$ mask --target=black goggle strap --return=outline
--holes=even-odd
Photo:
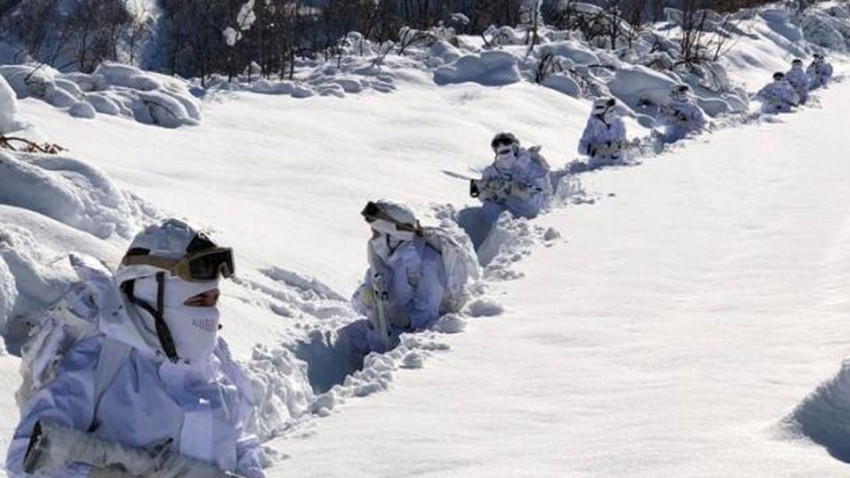
[[[124,283],[120,286],[130,302],[140,307],[149,313],[154,319],[157,336],[161,346],[166,355],[171,362],[176,363],[179,359],[173,337],[168,327],[163,318],[162,312],[164,301],[164,286],[165,272],[159,272],[156,274],[157,288],[157,303],[155,308],[148,303],[137,298],[133,293],[135,280],[131,280]]]
[[[367,222],[373,222],[379,219],[384,220],[394,225],[397,231],[412,232],[417,235],[421,235],[422,233],[421,227],[418,222],[413,225],[399,222],[381,210],[376,203],[369,201],[361,213]]]
[[[172,362],[177,363],[178,357],[173,337],[163,317],[162,312],[164,308],[164,292],[165,272],[160,272],[156,274],[157,288],[157,313],[155,316],[155,323],[157,335],[166,354]]]

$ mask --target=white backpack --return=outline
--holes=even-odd
[[[440,253],[444,264],[446,279],[446,291],[443,298],[440,313],[450,313],[459,312],[470,298],[469,286],[480,279],[481,273],[477,258],[470,242],[466,240],[461,244],[450,235],[445,229],[438,227],[425,227],[423,231],[423,236],[427,244]]]
[[[28,339],[22,348],[20,371],[23,381],[15,396],[19,409],[23,410],[29,400],[54,379],[59,365],[70,350],[78,343],[86,339],[100,335],[98,323],[101,310],[110,310],[121,302],[119,293],[113,282],[111,273],[95,259],[71,254],[69,259],[80,280],[58,301],[48,310],[45,316],[31,331]],[[104,338],[95,373],[95,405],[99,402],[106,388],[115,377],[131,351],[131,347],[116,341]]]

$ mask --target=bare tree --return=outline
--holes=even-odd
[[[127,45],[129,53],[129,61],[132,65],[136,62],[138,49],[140,45],[149,39],[151,35],[153,27],[153,19],[149,4],[146,0],[133,0],[128,6],[131,18],[129,22],[127,34]]]

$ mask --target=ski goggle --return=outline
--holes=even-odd
[[[137,265],[147,265],[169,271],[172,275],[189,282],[200,282],[216,280],[220,274],[222,278],[231,278],[235,273],[232,248],[215,247],[189,254],[178,260],[170,259],[149,255],[128,255],[123,258],[122,264],[126,266]]]
[[[418,233],[419,231],[418,225],[413,225],[399,222],[381,209],[375,202],[369,201],[361,212],[362,217],[363,216],[367,223],[372,223],[378,220],[382,220],[394,225],[395,229],[399,231]]]

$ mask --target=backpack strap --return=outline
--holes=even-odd
[[[130,356],[132,349],[130,346],[114,340],[104,338],[102,342],[102,346],[95,369],[94,380],[94,397],[93,407],[94,411],[89,431],[94,431],[97,424],[95,418],[97,409],[106,390],[116,377],[119,371]]]

